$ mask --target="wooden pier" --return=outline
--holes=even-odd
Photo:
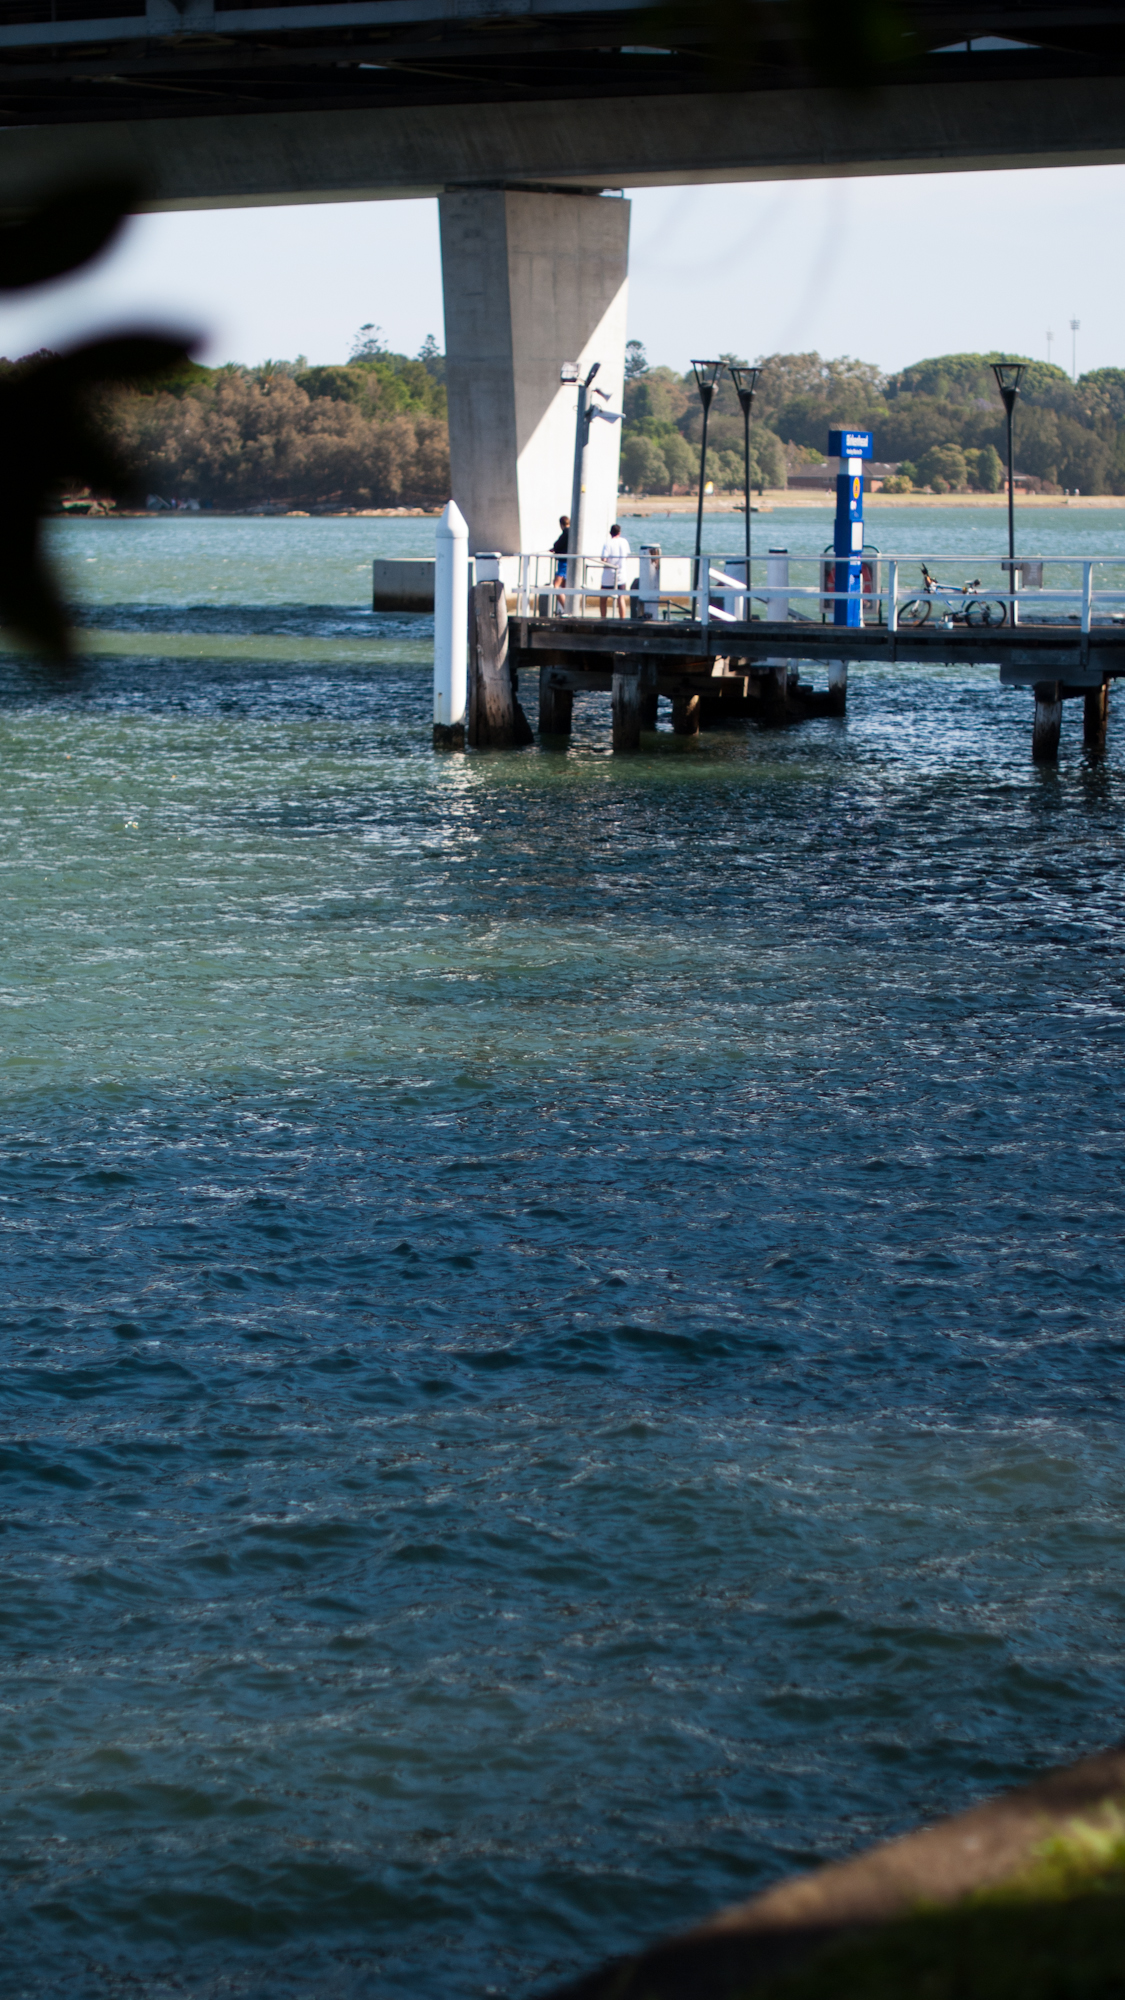
[[[539,680],[538,725],[542,739],[559,742],[570,734],[575,695],[611,692],[614,752],[637,751],[643,730],[655,728],[658,697],[670,698],[675,733],[692,737],[704,725],[743,719],[774,727],[845,711],[849,661],[911,667],[955,664],[996,665],[1002,685],[1029,690],[1035,698],[1031,753],[1037,762],[1057,759],[1063,702],[1081,697],[1084,703],[1084,742],[1093,753],[1104,749],[1110,680],[1125,675],[1125,627],[1107,624],[1083,631],[1077,621],[1053,624],[1042,620],[988,627],[954,624],[837,626],[808,618],[740,623],[550,616],[509,618],[504,587],[487,581],[471,590],[468,742],[475,747],[512,747],[532,740],[532,728],[519,703],[519,675],[535,669]],[[827,668],[828,687],[816,689],[799,677],[802,664]]]

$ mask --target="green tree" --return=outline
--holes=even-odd
[[[437,383],[444,384],[446,373],[445,357],[433,334],[428,334],[423,342],[415,359]]]
[[[699,453],[694,450],[678,431],[674,431],[662,448],[667,465],[672,490],[691,490],[697,485]]]
[[[1005,477],[1004,466],[999,454],[992,444],[982,448],[969,447],[964,453],[968,470],[968,484],[973,491],[996,492],[1001,489]]]
[[[624,378],[627,384],[642,377],[647,373],[648,366],[645,348],[640,340],[632,339],[627,342],[625,348],[625,360]]]
[[[689,394],[684,382],[671,368],[661,366],[649,369],[641,376],[629,377],[624,392],[624,407],[626,422],[641,427],[651,434],[656,427],[675,425],[689,408]]]
[[[969,484],[969,469],[964,451],[956,443],[947,443],[932,446],[919,462],[918,472],[921,483],[932,485],[935,490],[962,490]]]
[[[352,361],[377,359],[387,353],[387,347],[382,328],[370,323],[364,323],[354,337],[349,357]]]
[[[645,493],[667,493],[672,483],[666,458],[655,440],[639,431],[627,435],[623,441],[621,455],[621,482],[631,491]]]

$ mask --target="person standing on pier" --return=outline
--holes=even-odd
[[[570,516],[559,516],[560,534],[552,546],[552,552],[556,559],[553,580],[554,586],[564,586],[567,582],[567,557],[569,545]]]
[[[610,595],[616,593],[619,618],[626,618],[629,614],[629,602],[625,584],[625,563],[631,552],[628,540],[622,536],[619,523],[613,523],[601,552],[602,568],[600,611],[603,618],[609,616]]]

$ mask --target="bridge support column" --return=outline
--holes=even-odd
[[[1056,682],[1037,683],[1034,689],[1035,703],[1032,746],[1033,761],[1037,763],[1055,763],[1058,759],[1062,714],[1061,686]]]
[[[584,378],[595,360],[600,363],[596,386],[608,392],[607,410],[621,411],[623,393],[629,202],[593,194],[544,194],[510,190],[453,190],[440,197],[452,487],[470,530],[470,550],[546,551],[558,536],[558,516],[570,512],[576,428],[576,387],[560,383],[561,364],[577,362]],[[616,509],[620,426],[594,420],[586,453],[586,553],[598,553]]]
[[[1084,697],[1084,747],[1093,754],[1100,755],[1105,753],[1108,712],[1109,681],[1103,681],[1100,688],[1088,689]]]

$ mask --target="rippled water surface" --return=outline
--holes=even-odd
[[[1109,758],[1088,763],[1071,704],[1057,773],[1030,766],[1030,703],[985,671],[854,671],[846,721],[650,741],[642,757],[610,759],[608,702],[581,703],[571,752],[435,759],[429,748],[429,625],[365,611],[371,552],[424,552],[432,523],[70,523],[58,531],[90,640],[72,681],[0,661],[4,1341],[1,1893],[7,1990],[35,1997],[523,1995],[770,1881],[1121,1736],[1125,1469],[1122,1416],[1125,721],[1112,720]],[[1123,547],[1115,515],[1037,518],[1041,545]],[[925,523],[993,550],[999,514]],[[785,519],[818,547],[824,515]]]

